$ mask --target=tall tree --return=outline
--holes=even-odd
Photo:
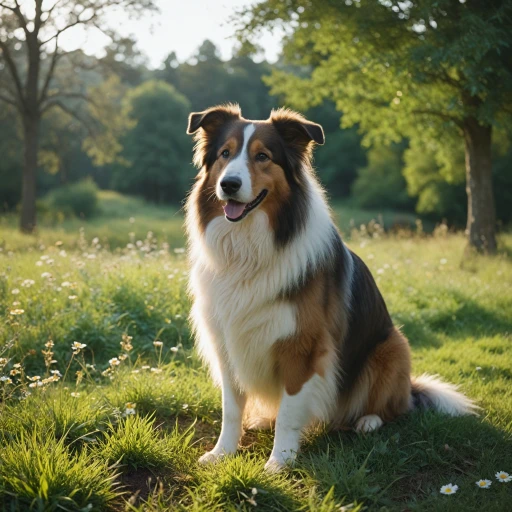
[[[291,0],[287,2],[265,0],[249,8],[240,19],[250,20],[240,27],[240,39],[254,36],[262,28],[284,23],[289,32],[283,51],[290,61],[310,69],[310,76],[304,79],[285,72],[275,71],[270,80],[274,93],[284,94],[291,103],[301,108],[317,104],[325,98],[335,100],[338,109],[344,113],[343,122],[346,126],[359,123],[368,141],[396,142],[402,137],[419,136],[423,130],[441,135],[447,127],[457,132],[465,144],[466,186],[468,201],[467,229],[469,245],[483,252],[496,252],[495,205],[492,186],[492,163],[491,150],[493,129],[496,125],[511,126],[512,102],[512,32],[511,28],[512,0],[351,0],[336,2],[329,0]]]
[[[73,108],[68,102],[88,100],[81,84],[74,81],[55,80],[57,70],[64,57],[70,57],[70,53],[61,47],[62,35],[77,27],[98,29],[111,37],[115,34],[108,23],[107,14],[118,11],[130,15],[137,16],[146,11],[155,9],[155,0],[25,0],[0,0],[0,100],[16,108],[22,122],[24,147],[22,182],[22,200],[20,226],[23,232],[32,232],[36,225],[36,177],[41,120],[49,109],[56,107],[73,114]]]
[[[127,120],[124,133],[118,138],[122,148],[113,166],[112,183],[115,189],[128,193],[140,195],[148,200],[156,202],[180,202],[190,187],[194,174],[190,161],[191,143],[183,129],[191,109],[188,99],[164,81],[148,81],[127,92],[123,100],[122,114]]]

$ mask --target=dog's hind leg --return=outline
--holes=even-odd
[[[358,432],[368,433],[376,430],[380,428],[383,424],[383,420],[378,415],[374,414],[370,414],[362,417],[356,422],[355,426],[355,430]]]

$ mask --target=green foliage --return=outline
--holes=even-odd
[[[326,145],[316,148],[314,165],[322,182],[327,189],[331,197],[336,198],[348,197],[351,193],[351,189],[358,172],[358,169],[366,165],[366,149],[361,146],[361,137],[357,132],[357,128],[340,129],[340,123],[339,114],[331,102],[325,102],[321,105],[310,109],[306,112],[306,116],[310,119],[321,124],[324,130],[326,141]]]
[[[190,186],[193,175],[193,169],[190,162],[191,142],[185,132],[190,106],[188,100],[171,86],[161,81],[149,81],[128,92],[124,99],[124,107],[127,117],[134,123],[122,138],[123,149],[121,155],[127,166],[117,165],[113,171],[112,183],[117,190],[140,195],[149,200],[160,202],[178,202],[182,200]]]
[[[109,424],[108,429],[102,441],[98,447],[101,457],[108,461],[110,464],[118,462],[135,468],[163,466],[168,463],[168,455],[165,444],[162,439],[157,436],[155,430],[155,418],[133,415],[121,420],[117,425]]]
[[[467,211],[465,193],[463,185],[464,179],[464,162],[459,157],[464,155],[459,151],[457,160],[448,158],[449,165],[443,168],[444,154],[440,153],[441,148],[447,149],[448,144],[442,146],[438,143],[433,142],[426,144],[419,138],[413,138],[404,154],[405,165],[403,171],[409,194],[418,198],[416,209],[417,213],[436,218],[444,218],[459,225],[464,225]],[[458,159],[458,166],[454,164]]]
[[[96,212],[98,200],[98,188],[92,179],[85,179],[83,181],[60,187],[52,191],[46,200],[54,210],[64,213],[66,215],[74,215],[83,218],[90,218]]]
[[[100,128],[98,133],[90,133],[83,141],[83,148],[94,164],[99,167],[114,164],[127,165],[122,156],[123,146],[121,140],[125,133],[134,126],[134,121],[129,119],[126,109],[122,107],[122,102],[127,89],[116,74],[111,76],[88,90],[92,101],[88,105],[88,110],[92,118],[97,121]]]
[[[268,95],[269,87],[262,81],[262,77],[270,71],[271,67],[267,62],[257,62],[246,56],[235,56],[228,61],[224,61],[220,59],[218,50],[212,42],[205,40],[192,58],[187,62],[179,63],[174,54],[169,55],[164,64],[164,69],[156,73],[158,77],[174,86],[177,90],[187,97],[194,111],[203,110],[217,104],[229,102],[235,102],[241,104],[243,115],[249,119],[265,119],[269,116],[271,108],[277,106],[277,101]]]
[[[353,187],[353,197],[356,204],[363,208],[377,208],[381,205],[395,209],[406,209],[411,207],[411,199],[407,193],[405,181],[401,171],[403,166],[401,148],[397,147],[387,148],[389,147],[372,147],[368,153],[368,165],[360,170]]]
[[[293,32],[285,41],[284,55],[293,63],[309,66],[312,70],[309,78],[303,79],[278,70],[270,81],[274,92],[283,94],[301,108],[319,103],[323,98],[331,98],[344,114],[343,121],[346,126],[358,122],[371,140],[396,140],[418,125],[419,116],[427,116],[428,123],[453,122],[475,114],[483,123],[494,123],[503,113],[503,102],[509,102],[508,91],[512,82],[512,70],[504,57],[512,37],[508,28],[512,6],[509,0],[495,0],[491,5],[484,3],[421,0],[405,3],[361,1],[357,2],[315,2],[315,9],[309,9],[307,2],[297,1],[290,7],[275,0],[268,0],[248,9],[248,15],[239,27],[241,38],[254,33],[268,23],[284,22]]]
[[[51,511],[56,510],[103,510],[118,494],[113,483],[117,474],[109,470],[106,462],[90,457],[86,450],[74,454],[66,445],[63,439],[57,441],[50,431],[42,431],[37,428],[30,433],[22,431],[13,438],[2,440],[3,447],[0,453],[0,495],[5,506],[17,510]]]

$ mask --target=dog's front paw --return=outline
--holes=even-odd
[[[295,461],[296,456],[296,452],[289,453],[285,451],[276,454],[272,453],[264,468],[267,473],[273,474],[281,472],[284,469],[293,465]]]
[[[274,457],[270,457],[268,461],[266,463],[264,467],[265,472],[269,473],[270,474],[275,474],[280,472],[284,469],[286,468],[286,463]]]
[[[204,465],[213,464],[217,462],[223,457],[226,455],[223,453],[216,452],[213,450],[209,452],[208,452],[201,456],[198,461],[200,465]]]

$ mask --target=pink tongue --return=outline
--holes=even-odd
[[[244,203],[240,203],[235,201],[229,200],[223,208],[226,216],[232,219],[236,219],[241,216],[245,208],[246,204]]]

